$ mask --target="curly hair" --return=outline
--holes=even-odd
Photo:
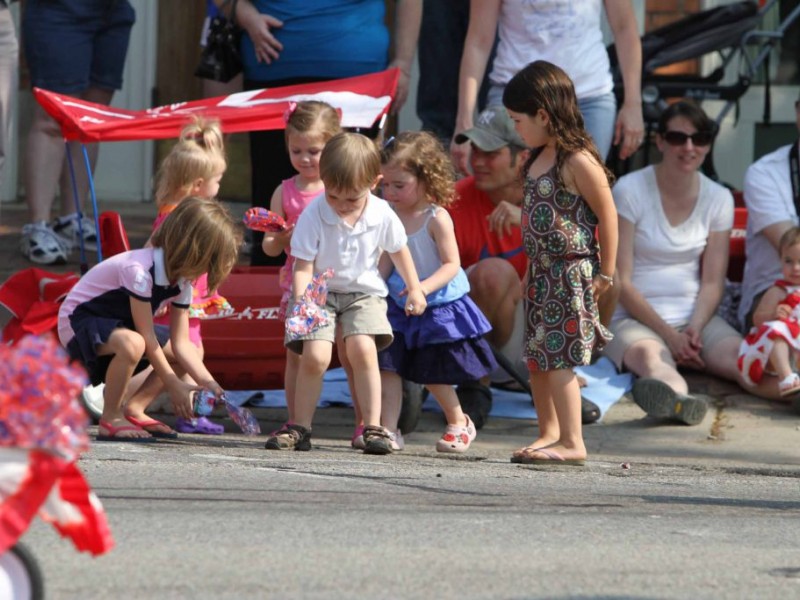
[[[395,166],[414,175],[424,186],[427,199],[430,203],[445,207],[450,206],[455,200],[455,170],[448,154],[438,139],[427,131],[404,132],[386,142],[381,153],[381,164]]]
[[[152,245],[163,249],[167,279],[174,283],[180,278],[192,280],[207,272],[209,290],[214,291],[225,279],[236,264],[242,239],[241,228],[224,206],[215,200],[192,197],[183,200],[167,217],[152,236],[151,241]]]
[[[200,179],[208,180],[225,171],[227,164],[221,127],[217,120],[205,120],[197,118],[183,129],[179,139],[162,162],[157,173],[155,194],[156,204],[160,208],[166,205],[176,203],[188,196],[194,182]]]
[[[549,135],[554,138],[556,149],[556,176],[559,184],[563,185],[562,172],[564,165],[571,155],[585,150],[604,170],[610,186],[613,182],[614,176],[607,168],[592,139],[585,128],[572,81],[563,70],[549,62],[539,60],[528,64],[510,80],[503,93],[503,104],[509,110],[531,116],[536,115],[539,109],[545,110],[549,118]],[[522,171],[524,177],[542,149],[533,149]]]

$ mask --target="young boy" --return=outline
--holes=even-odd
[[[298,339],[285,338],[287,348],[301,355],[296,387],[295,420],[267,440],[266,449],[307,451],[311,449],[311,424],[321,391],[323,376],[330,363],[337,325],[344,341],[346,357],[352,368],[355,395],[364,419],[364,452],[368,454],[388,454],[392,451],[388,432],[380,424],[381,392],[377,352],[392,343],[392,330],[386,315],[388,289],[378,270],[378,262],[383,251],[387,252],[407,286],[406,314],[421,315],[427,304],[408,248],[403,224],[386,202],[370,193],[380,179],[380,156],[373,142],[361,134],[341,133],[327,142],[320,158],[320,175],[325,185],[325,195],[314,200],[301,214],[292,236],[291,253],[295,260],[292,289],[295,303],[299,302],[314,274],[332,268],[335,274],[328,281],[327,310],[331,318],[328,325]]]

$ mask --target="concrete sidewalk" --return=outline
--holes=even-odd
[[[762,400],[743,393],[737,386],[707,376],[689,375],[693,393],[707,394],[713,398],[713,407],[702,424],[694,427],[665,424],[651,420],[627,397],[612,407],[602,423],[588,426],[584,429],[591,460],[637,463],[694,465],[699,468],[712,467],[758,469],[777,469],[800,476],[800,415],[793,414],[787,404]],[[486,427],[480,432],[474,455],[501,458],[534,439],[536,430],[530,421],[491,418]],[[0,250],[4,259],[0,265],[0,282],[13,273],[33,265],[21,256],[18,247],[21,227],[28,220],[25,204],[4,204],[0,212]],[[133,248],[139,247],[148,239],[156,210],[152,203],[133,203],[115,204],[101,202],[100,210],[115,210],[121,214]],[[344,409],[323,409],[318,412],[315,427],[315,440],[329,439],[336,444],[348,439],[352,433],[352,412]],[[416,432],[406,440],[410,452],[427,452],[442,432],[441,416],[425,413]],[[265,431],[269,431],[286,417],[284,411],[273,409],[255,409]],[[56,272],[79,272],[77,252],[67,265],[45,268]],[[242,204],[229,204],[233,213],[242,214],[247,207]],[[89,255],[89,263],[94,264],[97,257]]]

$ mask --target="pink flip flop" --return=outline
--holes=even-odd
[[[511,462],[521,464],[548,465],[581,466],[585,466],[585,460],[581,459],[565,459],[561,454],[554,450],[546,448],[529,448],[511,457]],[[548,458],[534,458],[530,456],[533,453],[540,453]]]
[[[115,427],[110,423],[101,419],[99,423],[100,428],[104,429],[109,433],[105,434],[98,432],[95,441],[133,442],[131,443],[152,443],[157,441],[152,435],[145,437],[136,437],[118,436],[118,432],[129,431],[143,431],[143,428],[133,425],[126,425]]]

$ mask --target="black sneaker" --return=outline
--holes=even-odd
[[[649,416],[674,420],[689,425],[696,425],[701,423],[705,417],[708,410],[708,404],[705,400],[689,395],[683,395],[676,392],[664,382],[651,378],[640,378],[634,383],[632,391],[633,399]]]
[[[378,426],[365,426],[363,433],[363,437],[365,445],[363,452],[366,454],[383,455],[389,454],[393,452],[392,448],[391,439],[388,431],[382,427]]]
[[[307,451],[311,451],[311,430],[299,425],[291,424],[286,424],[271,437],[266,441],[265,448],[271,450],[286,450]]]

